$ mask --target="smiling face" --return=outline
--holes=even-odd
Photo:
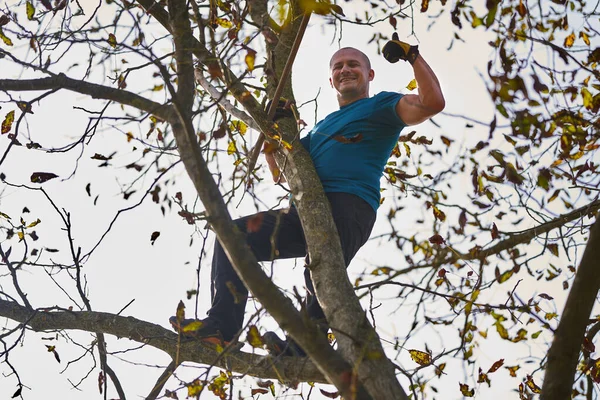
[[[359,99],[369,97],[369,82],[373,80],[374,76],[374,72],[371,68],[369,60],[367,56],[359,50],[352,48],[343,48],[336,52],[332,57],[330,63],[330,84],[336,91],[340,107],[351,103]]]

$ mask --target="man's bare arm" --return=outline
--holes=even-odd
[[[409,94],[402,97],[396,106],[396,111],[399,117],[408,125],[414,125],[422,122],[430,118],[443,110],[445,106],[445,102],[439,82],[433,71],[419,54],[413,64],[414,72],[418,87],[419,95]]]

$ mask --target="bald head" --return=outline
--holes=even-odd
[[[333,65],[334,58],[336,58],[336,54],[337,55],[341,53],[353,53],[357,55],[362,59],[366,66],[370,71],[371,67],[371,64],[369,59],[368,56],[361,51],[355,48],[351,47],[344,47],[335,52],[332,56],[330,60],[330,66],[329,64],[330,70]]]

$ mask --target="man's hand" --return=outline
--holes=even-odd
[[[388,41],[382,50],[384,58],[391,63],[395,63],[400,60],[408,61],[412,64],[414,63],[419,54],[418,46],[412,46],[407,43],[400,41],[397,33],[395,31],[392,36],[392,40]]]

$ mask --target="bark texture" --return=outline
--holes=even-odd
[[[557,400],[570,399],[577,365],[590,315],[600,287],[600,220],[596,220],[590,231],[590,236],[570,291],[558,326],[555,332],[554,339],[548,355],[547,367],[542,389],[541,400]]]
[[[175,333],[158,325],[139,320],[133,317],[126,317],[108,313],[84,311],[77,312],[69,311],[47,311],[37,310],[32,312],[25,307],[15,303],[0,299],[0,316],[19,322],[37,332],[61,330],[79,330],[94,333],[100,331],[107,334],[145,344],[163,351],[179,362],[192,362],[218,366],[224,369],[229,368],[237,373],[250,375],[263,379],[281,379],[285,382],[310,381],[326,383],[326,379],[311,361],[286,357],[277,359],[271,357],[241,352],[231,352],[224,355],[217,353],[213,347],[194,340],[180,341]]]

